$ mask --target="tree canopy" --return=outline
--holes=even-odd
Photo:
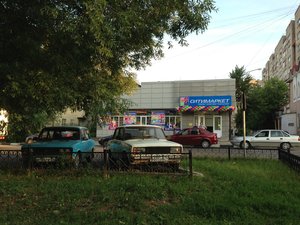
[[[120,105],[127,104],[119,97],[125,94],[129,94],[135,89],[135,77],[130,68],[141,69],[148,65],[152,58],[159,58],[163,56],[162,50],[164,37],[167,34],[175,41],[182,45],[186,44],[185,38],[192,32],[200,33],[205,31],[210,20],[210,13],[216,10],[213,0],[125,0],[121,1],[117,0],[55,0],[35,1],[13,0],[0,0],[0,108],[6,109],[9,113],[11,126],[17,122],[20,129],[25,133],[34,121],[35,115],[40,119],[60,112],[67,108],[83,110],[87,112],[102,113],[118,109]]]
[[[242,100],[242,97],[243,93],[247,94],[251,86],[251,80],[253,80],[253,78],[250,73],[246,72],[246,68],[245,70],[244,66],[240,67],[236,66],[235,69],[230,72],[229,77],[236,80],[236,99],[238,106],[238,108],[240,108]]]
[[[272,78],[264,82],[263,86],[254,86],[251,90],[248,95],[247,102],[247,126],[249,129],[256,130],[270,128],[275,128],[276,112],[282,110],[284,106],[288,103],[289,93],[289,89],[287,85],[284,81],[280,80],[277,78]]]

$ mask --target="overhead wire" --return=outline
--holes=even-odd
[[[246,68],[252,64],[254,60],[263,50],[267,44],[268,42],[274,34],[275,33],[270,33],[270,35],[266,38],[264,42],[258,50],[253,56],[250,60],[245,66],[245,68]],[[294,7],[290,7],[290,11],[286,14],[290,14],[295,12],[296,11],[295,6]],[[298,3],[297,6],[298,8]],[[274,22],[275,24],[275,21]]]
[[[223,42],[226,40],[236,41],[246,36],[249,37],[254,34],[259,34],[258,32],[265,29],[265,28],[269,27],[277,22],[282,20],[287,17],[291,15],[291,11],[295,12],[296,8],[295,6],[291,7],[291,6],[278,9],[263,12],[249,15],[247,15],[240,17],[232,18],[222,21],[235,21],[234,25],[238,24],[237,20],[247,19],[247,24],[251,24],[250,25],[242,27],[241,29],[235,32],[217,39],[210,42],[194,48],[173,56],[170,56],[168,59],[176,58],[190,53],[209,46],[213,45],[217,43]],[[261,18],[266,16],[266,14],[270,14],[275,12],[280,12],[282,13],[278,15],[277,13],[276,15],[266,19],[262,22]],[[217,28],[211,28],[212,31],[216,29],[231,26],[230,24],[224,24],[226,25],[215,27]],[[257,18],[258,22],[254,24],[253,23]],[[251,19],[250,23],[249,19]]]

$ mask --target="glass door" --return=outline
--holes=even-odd
[[[222,116],[214,116],[213,119],[213,125],[214,127],[213,132],[216,133],[218,138],[221,138],[222,136]]]
[[[199,115],[195,116],[195,124],[196,126],[206,128],[205,121],[205,116],[203,115]]]
[[[136,120],[136,124],[145,125],[147,125],[147,121],[148,117],[146,116],[137,116]]]

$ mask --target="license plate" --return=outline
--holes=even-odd
[[[37,162],[55,162],[56,160],[56,158],[54,157],[41,157],[43,158],[38,157],[34,160]]]
[[[167,162],[169,160],[169,156],[168,155],[160,154],[154,154],[156,155],[152,155],[150,159],[151,162]]]

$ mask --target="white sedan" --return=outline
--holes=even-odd
[[[245,147],[244,144],[243,136],[236,136],[231,139],[231,143],[235,146],[248,149],[249,148],[280,148],[287,151],[291,149],[289,148],[295,147],[299,147],[300,145],[300,137],[297,135],[291,135],[288,133],[282,130],[261,130],[252,136],[246,136],[245,139]]]

